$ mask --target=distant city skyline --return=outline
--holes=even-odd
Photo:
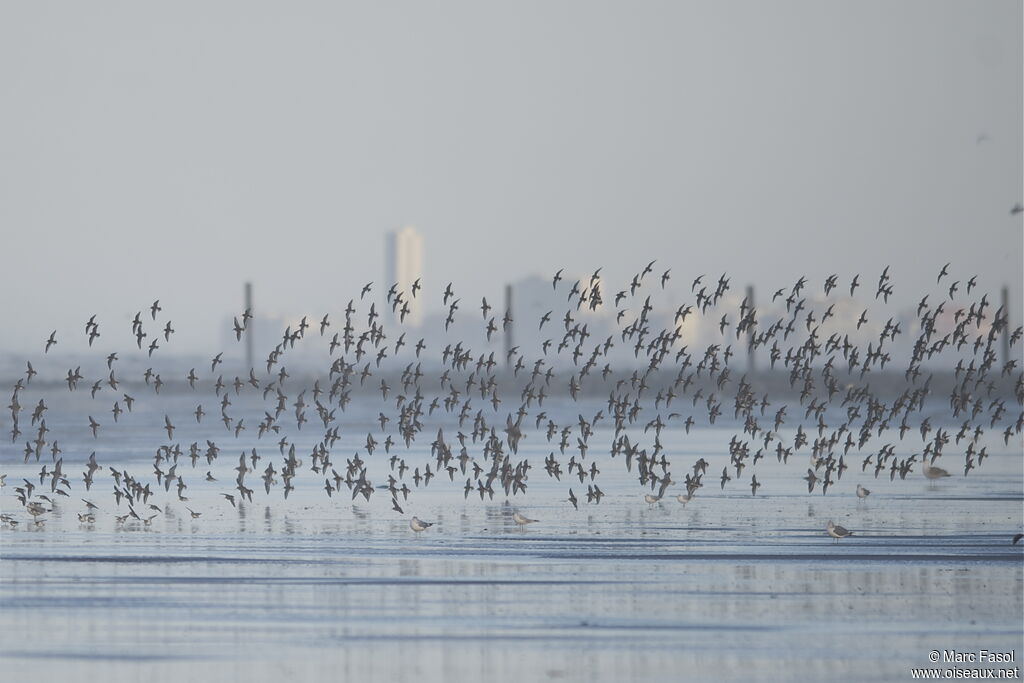
[[[562,270],[559,291],[553,289],[551,277],[530,273],[500,284],[487,296],[460,287],[452,298],[461,301],[452,333],[480,350],[500,350],[504,342],[502,319],[505,313],[505,286],[513,288],[512,321],[516,345],[528,349],[539,345],[560,325],[566,312],[589,327],[592,334],[603,335],[616,332],[619,309],[614,303],[619,290],[628,291],[628,278],[616,285],[603,277]],[[277,345],[286,329],[296,330],[303,320],[314,329],[325,314],[331,322],[328,338],[339,328],[346,300],[356,300],[361,320],[369,303],[375,303],[390,335],[406,331],[434,340],[448,335],[444,321],[446,309],[441,303],[441,290],[421,292],[411,299],[411,284],[422,277],[424,237],[411,225],[387,234],[382,264],[386,280],[369,282],[372,293],[363,300],[358,289],[341,294],[330,308],[314,309],[297,304],[291,308],[265,307],[258,286],[254,292],[255,365],[260,367],[267,351]],[[665,321],[679,308],[693,303],[694,294],[683,276],[670,277],[675,268],[666,268],[670,275],[667,287],[650,286],[644,293],[653,302],[653,318],[668,327],[679,325],[682,344],[697,345],[719,342],[716,319],[692,314],[682,323]],[[902,323],[908,332],[916,328],[915,306],[906,295],[885,306],[862,287],[855,298],[833,293],[829,300],[835,304],[832,316],[834,323],[847,322],[851,338],[865,341],[876,335],[883,321],[873,315],[863,329],[852,330],[862,309],[875,310]],[[197,348],[171,343],[158,352],[161,357],[209,353],[213,350],[225,350],[228,357],[244,357],[246,336],[237,344],[231,321],[243,311],[242,291],[238,291],[236,308],[224,314],[209,335],[214,341]],[[128,341],[129,313],[112,318],[98,314],[101,344],[132,352]],[[781,315],[787,306],[767,289],[754,287],[756,306],[761,324]],[[85,334],[77,334],[73,327],[57,329],[58,346],[49,355],[59,357],[67,352],[78,353],[89,351]],[[583,293],[597,281],[603,301],[592,310],[567,305],[563,296],[577,286]],[[721,312],[732,316],[751,287],[732,274],[728,293],[723,297]],[[386,302],[387,291],[393,284],[410,306],[404,323]],[[479,315],[480,301],[487,298],[497,329],[491,341],[485,338],[486,320]],[[809,281],[804,295],[817,305],[825,300],[820,282]],[[993,311],[1002,305],[1001,288],[986,290]],[[1011,328],[1020,325],[1020,313],[1011,298],[1009,310]],[[547,311],[553,315],[545,334],[535,325]],[[176,327],[185,327],[188,318],[170,309]],[[942,302],[949,277],[932,295],[936,302]],[[953,326],[955,306],[944,313],[943,323]],[[38,356],[38,344],[17,353],[26,357]],[[859,280],[869,282],[872,276],[864,273]],[[786,288],[794,283],[777,281]],[[890,270],[898,279],[900,271]]]
[[[802,276],[819,286],[830,273],[872,280],[890,265],[896,305],[912,308],[926,291],[942,296],[935,274],[948,261],[953,281],[978,276],[978,287],[996,297],[1008,285],[1013,316],[1019,321],[1024,284],[1023,214],[1010,215],[1024,187],[1024,44],[1020,0],[978,3],[912,0],[896,3],[682,1],[638,9],[625,3],[475,5],[470,3],[420,4],[256,5],[232,0],[199,6],[186,1],[172,17],[155,6],[97,3],[5,3],[0,9],[0,77],[6,88],[0,123],[0,227],[4,259],[0,274],[0,352],[36,354],[53,328],[65,339],[53,352],[67,351],[93,313],[101,323],[100,346],[118,351],[134,314],[159,298],[178,329],[165,351],[204,352],[220,343],[222,320],[241,314],[243,282],[253,282],[257,312],[280,316],[340,310],[369,281],[382,307],[383,235],[409,221],[427,237],[421,296],[425,322],[450,281],[467,305],[483,296],[500,305],[505,285],[531,275],[549,279],[559,269],[588,275],[600,266],[609,290],[620,288],[651,259],[674,271],[669,285],[683,298],[693,277],[729,273],[735,288],[754,285],[760,302]]]

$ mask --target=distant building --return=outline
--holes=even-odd
[[[588,276],[577,278],[569,276],[556,290],[552,286],[551,279],[531,275],[512,283],[512,308],[511,312],[514,343],[527,358],[546,357],[549,363],[556,363],[559,358],[557,349],[569,328],[576,325],[585,326],[590,337],[584,342],[585,352],[589,354],[613,329],[614,319],[609,312],[615,310],[608,304],[612,295],[604,291],[604,284],[600,278],[593,280]],[[589,290],[596,284],[600,293],[600,304],[596,304],[593,310],[587,305],[578,306],[567,301],[567,294],[578,279],[578,288],[587,293],[589,301]],[[548,339],[552,345],[545,354],[544,345]],[[505,311],[500,311],[496,320],[501,321]],[[547,321],[541,322],[545,315],[549,315]],[[569,326],[565,324],[569,314]]]
[[[413,226],[405,226],[399,230],[388,233],[386,237],[385,272],[385,281],[383,289],[385,295],[393,285],[397,285],[397,292],[401,293],[403,302],[407,303],[409,309],[403,324],[413,327],[420,327],[423,317],[423,299],[421,290],[413,297],[412,284],[422,277],[423,257],[423,238]],[[394,312],[393,319],[398,321],[401,306]],[[385,301],[389,315],[392,309],[391,303]]]
[[[257,370],[264,366],[268,355],[282,340],[283,334],[290,325],[294,331],[298,327],[300,316],[295,318],[283,315],[271,315],[258,313],[248,322],[248,331],[243,334],[239,341],[234,330],[234,320],[240,320],[240,316],[225,316],[220,327],[220,347],[226,350],[224,360],[235,360],[241,364],[246,356],[247,333],[252,332],[253,357],[252,364]]]

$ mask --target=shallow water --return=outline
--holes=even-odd
[[[991,457],[964,479],[951,453],[941,462],[955,475],[934,485],[915,472],[904,481],[860,472],[859,457],[828,496],[808,495],[802,479],[808,456],[796,454],[786,466],[771,457],[756,465],[762,490],[750,496],[749,472],[720,491],[717,481],[735,425],[661,433],[677,478],[702,454],[711,462],[705,486],[685,508],[672,498],[648,507],[633,473],[601,451],[611,432],[598,428],[589,457],[600,466],[604,501],[588,505],[578,477],[549,480],[541,463],[552,447],[532,433],[518,455],[533,462],[528,496],[462,497],[463,477],[438,477],[404,503],[405,516],[393,511],[386,491],[354,502],[345,488],[329,499],[307,465],[288,501],[250,475],[255,501],[233,507],[218,495],[230,491],[241,446],[210,424],[177,439],[216,438],[224,450],[213,466],[178,466],[189,487],[187,504],[161,489],[153,500],[165,511],[147,527],[137,522],[117,525],[108,465],[149,478],[153,439],[164,413],[142,413],[112,436],[94,441],[78,436],[51,410],[74,489],[37,529],[12,498],[21,477],[38,478],[40,463],[25,464],[14,445],[2,451],[8,486],[0,490],[0,507],[23,520],[17,529],[0,531],[0,655],[5,677],[94,681],[421,680],[910,680],[910,667],[927,667],[930,650],[1012,650],[1019,663],[1024,635],[1024,548],[1009,541],[1023,526],[1020,442],[986,441]],[[372,415],[352,416],[332,459],[341,462],[364,441]],[[87,495],[77,473],[93,448],[104,469]],[[100,505],[95,525],[79,524],[82,496]],[[856,535],[835,544],[823,531],[830,518]],[[401,452],[411,465],[430,461],[428,444]],[[375,482],[387,478],[387,455],[368,458]],[[521,532],[510,520],[514,508],[540,520]],[[411,514],[438,524],[420,535],[408,529]],[[281,460],[274,443],[262,443],[259,452],[276,463]],[[865,502],[853,495],[858,481],[874,491]],[[565,501],[570,486],[581,500],[578,512]],[[302,447],[314,444],[323,431],[310,427]],[[921,450],[910,434],[899,451]],[[220,481],[202,480],[209,468]],[[202,514],[193,520],[185,505]]]

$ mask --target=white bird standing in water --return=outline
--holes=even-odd
[[[425,522],[414,516],[410,521],[410,528],[415,532],[421,532],[425,530],[434,525],[434,523]]]
[[[829,519],[826,529],[829,536],[830,536],[838,542],[838,540],[852,535],[854,534],[841,526],[835,524]]]
[[[952,476],[945,469],[933,466],[925,459],[922,470],[924,475],[927,479],[932,480],[949,477]]]
[[[539,521],[537,520],[528,518],[516,511],[512,516],[515,523],[519,526],[521,530],[525,530],[525,526],[532,523]]]

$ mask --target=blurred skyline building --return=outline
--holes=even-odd
[[[568,275],[560,288],[554,290],[550,279],[532,274],[511,283],[511,315],[514,332],[514,344],[527,358],[545,356],[549,362],[556,363],[558,359],[556,350],[568,329],[576,325],[584,326],[590,336],[584,344],[588,353],[614,330],[614,318],[610,313],[613,309],[608,304],[610,295],[606,290],[602,278],[592,279],[588,276],[574,277]],[[577,306],[567,301],[567,293],[574,285],[578,288],[587,291],[596,284],[600,293],[600,302],[593,310],[587,305]],[[543,351],[545,341],[551,342],[550,355]],[[548,315],[548,320],[541,324],[544,315]],[[502,312],[496,319],[500,324]],[[568,326],[565,316],[569,313]]]
[[[423,299],[418,295],[413,298],[412,285],[423,275],[423,237],[414,226],[407,225],[398,230],[390,232],[386,235],[385,258],[385,281],[383,289],[385,297],[388,291],[393,285],[397,285],[397,292],[401,292],[403,301],[408,307],[408,312],[405,317],[404,324],[413,327],[418,327],[422,324],[423,314]],[[386,310],[390,313],[392,309],[391,303],[385,299]],[[392,315],[397,321],[401,309],[401,305]]]

